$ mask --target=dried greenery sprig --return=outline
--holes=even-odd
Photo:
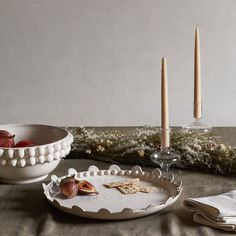
[[[72,148],[73,153],[80,154],[75,157],[88,158],[116,163],[128,163],[151,166],[155,166],[150,160],[150,154],[154,151],[160,148],[160,132],[159,128],[145,126],[145,127],[135,129],[128,133],[125,133],[118,130],[100,131],[95,131],[94,129],[84,128],[69,128],[70,132],[74,135],[74,141]],[[183,132],[182,130],[173,130],[171,134],[171,140],[172,148],[181,156],[181,160],[176,165],[176,167],[183,168],[187,168],[224,174],[229,174],[236,175],[236,149],[222,143],[220,141],[216,136],[208,135],[200,136]]]

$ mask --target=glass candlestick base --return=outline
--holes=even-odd
[[[169,148],[161,148],[161,150],[156,152],[152,153],[150,157],[151,161],[159,165],[164,171],[168,172],[169,169],[171,165],[175,163],[176,161],[180,160],[180,156],[176,153],[174,152]]]
[[[195,121],[194,121],[191,123],[182,127],[185,132],[186,130],[186,132],[200,135],[205,134],[211,132],[212,128],[212,127],[205,124],[201,123],[201,120],[198,118],[196,118]]]

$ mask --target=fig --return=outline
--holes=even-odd
[[[77,182],[78,190],[79,193],[84,194],[88,194],[86,195],[93,194],[98,194],[98,193],[95,187],[89,182],[85,180],[80,180],[82,181]]]
[[[60,184],[60,190],[62,194],[63,195],[68,198],[70,198],[75,197],[78,193],[78,187],[76,183],[72,181],[67,181],[69,182],[64,182],[66,183],[62,184],[62,187]]]
[[[13,147],[28,147],[35,146],[35,144],[30,140],[24,140],[17,142],[15,146]]]
[[[69,176],[61,180],[60,185],[61,188],[65,183],[70,182],[75,182],[76,184],[75,175],[71,175],[73,176]]]
[[[5,130],[0,130],[0,147],[13,147],[14,145],[14,139],[15,135],[13,135],[7,131]]]

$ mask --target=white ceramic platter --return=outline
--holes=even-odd
[[[144,172],[139,166],[135,166],[130,170],[121,170],[119,166],[115,165],[111,165],[108,170],[100,170],[95,166],[90,166],[87,172],[78,172],[72,168],[68,170],[68,176],[75,174],[75,177],[80,180],[85,179],[92,183],[100,194],[94,196],[84,195],[79,195],[70,199],[65,199],[60,193],[59,188],[59,184],[62,178],[67,177],[65,176],[59,178],[55,175],[51,176],[51,182],[48,184],[43,184],[44,193],[50,203],[57,208],[65,212],[75,215],[88,218],[112,220],[125,219],[134,218],[152,214],[161,210],[175,203],[182,191],[182,181],[175,182],[173,174],[171,178],[164,177],[159,169],[155,169],[151,172]],[[145,186],[155,186],[154,191],[149,193],[140,193],[126,195],[122,194],[115,188],[107,188],[102,185],[106,183],[119,181],[131,178],[140,178],[140,185]]]

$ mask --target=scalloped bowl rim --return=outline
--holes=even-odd
[[[0,130],[4,130],[2,128],[5,126],[10,126],[14,127],[15,125],[15,127],[19,126],[23,127],[24,126],[40,126],[57,129],[62,131],[65,132],[65,136],[59,139],[52,142],[39,145],[36,145],[28,147],[1,147],[0,145],[0,149],[6,150],[9,149],[17,150],[18,149],[27,149],[40,147],[50,145],[56,144],[55,143],[60,141],[66,138],[66,137],[71,133],[66,130],[62,128],[55,126],[40,124],[0,124]]]

